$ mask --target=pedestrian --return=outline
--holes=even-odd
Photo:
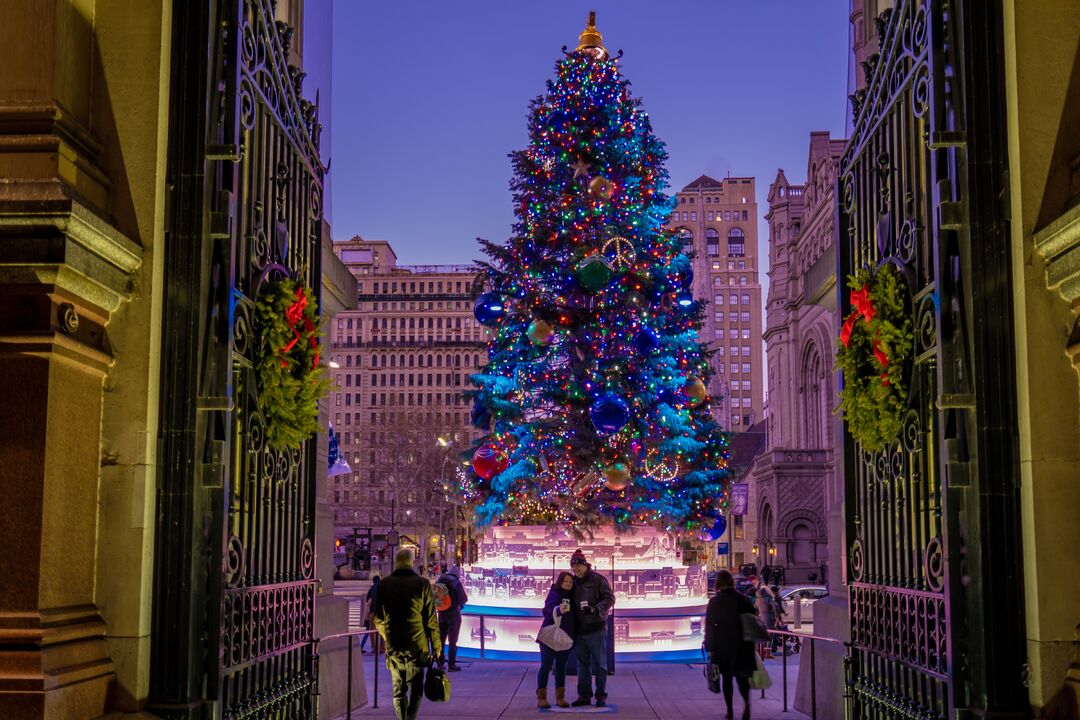
[[[436,595],[442,590],[438,585],[444,585],[449,605],[446,609],[442,609],[437,605],[440,633],[441,637],[448,643],[448,671],[455,672],[461,669],[456,663],[457,647],[461,624],[461,612],[464,605],[468,603],[468,597],[460,578],[462,572],[460,567],[454,566],[446,572],[439,576],[436,582]]]
[[[582,550],[578,549],[571,556],[571,566],[575,579],[572,601],[575,631],[574,650],[578,667],[578,698],[570,704],[576,706],[590,705],[593,698],[592,675],[595,675],[595,698],[597,707],[605,707],[607,698],[606,687],[607,674],[606,627],[608,614],[616,601],[608,580],[603,576],[593,571]]]
[[[372,584],[366,595],[364,628],[369,631],[372,627],[372,611],[380,577],[377,573],[372,579]],[[362,654],[370,634],[364,634],[360,643],[360,650]],[[373,640],[373,645],[377,651],[377,645]]]
[[[755,590],[754,600],[757,612],[766,629],[771,630],[776,628],[776,599],[769,587],[759,577],[753,578]],[[773,658],[771,644],[766,642],[764,660]]]
[[[754,643],[744,640],[742,617],[744,613],[756,614],[756,608],[749,598],[735,590],[733,576],[725,570],[718,573],[716,582],[717,592],[708,602],[705,623],[705,647],[710,656],[710,661],[718,667],[721,677],[721,685],[726,707],[726,719],[733,719],[733,679],[737,686],[744,705],[742,720],[750,720],[749,680],[756,668]]]
[[[553,667],[555,678],[555,700],[558,707],[566,708],[570,706],[565,697],[566,665],[572,648],[556,650],[538,640],[540,647],[541,661],[537,682],[537,703],[539,708],[546,709],[551,707],[548,701],[547,690],[548,679]],[[575,580],[573,573],[562,571],[550,589],[545,600],[541,629],[554,625],[558,619],[560,628],[572,638],[574,637],[574,615],[571,609]]]
[[[395,553],[395,570],[380,582],[372,613],[373,621],[385,643],[386,651],[386,664],[392,678],[394,707],[398,720],[415,720],[422,697],[424,672],[433,659],[442,664],[442,645],[430,583],[413,570],[414,556],[411,549],[405,548]]]

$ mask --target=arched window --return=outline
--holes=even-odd
[[[390,361],[390,367],[396,367],[396,356],[395,356],[391,354],[389,357]]]
[[[352,356],[350,355],[346,355],[346,367],[352,367]]]
[[[436,367],[442,367],[442,355],[436,355]]]
[[[687,246],[691,246],[693,242],[693,235],[688,229],[684,227],[677,228],[677,233],[680,240]],[[683,219],[686,220],[685,216]]]
[[[728,234],[728,257],[740,257],[745,255],[745,234],[743,230],[739,228],[732,228]]]
[[[814,554],[813,531],[805,522],[799,521],[792,528],[790,533],[791,541],[791,553],[789,559],[793,564],[807,565],[812,564],[815,560]]]
[[[806,448],[819,448],[823,446],[826,437],[824,407],[825,409],[825,372],[822,357],[816,344],[810,344],[804,354],[801,373],[802,424],[804,428]]]
[[[471,361],[471,356],[467,354],[466,354],[464,358],[464,366],[466,367],[470,367]]]
[[[720,253],[720,236],[718,231],[713,228],[707,228],[705,232],[707,251],[707,255],[710,257],[717,257]]]
[[[406,364],[405,357],[404,353],[399,356],[399,367],[400,367],[404,368]]]
[[[719,276],[714,276],[713,281],[713,288],[721,288],[723,283],[722,282],[722,278]]]
[[[480,363],[479,354],[474,354],[474,367],[480,367]]]

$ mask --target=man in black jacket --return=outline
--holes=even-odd
[[[595,695],[597,707],[605,707],[607,698],[606,689],[607,674],[606,628],[609,610],[614,606],[615,598],[608,580],[598,573],[593,572],[580,548],[571,556],[571,568],[575,576],[572,604],[576,634],[574,641],[574,649],[578,666],[578,698],[570,704],[576,706],[590,705],[593,694],[591,675],[595,675]]]
[[[454,566],[436,580],[436,584],[442,584],[446,587],[450,600],[450,608],[438,612],[440,635],[448,644],[448,670],[454,672],[459,671],[460,667],[456,664],[457,646],[461,624],[461,611],[463,606],[468,603],[468,597],[461,581],[461,570],[459,566]]]
[[[381,581],[372,607],[372,620],[386,644],[386,665],[392,677],[394,705],[398,720],[415,720],[422,697],[424,670],[431,662],[433,654],[441,663],[442,645],[430,583],[412,569],[414,558],[411,549],[401,549],[395,555],[395,571]]]

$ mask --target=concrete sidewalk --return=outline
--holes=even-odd
[[[710,693],[707,689],[700,664],[618,663],[615,674],[608,677],[609,706],[603,709],[593,707],[541,710],[536,709],[536,675],[539,663],[476,660],[460,662],[463,671],[448,674],[452,684],[451,700],[447,703],[422,702],[419,718],[450,718],[486,720],[506,720],[533,719],[548,714],[571,715],[610,715],[637,720],[681,720],[685,718],[723,718],[723,696]],[[760,700],[761,691],[751,690],[752,717],[756,720],[798,720],[808,717],[792,709],[799,661],[796,656],[788,662],[788,712],[782,712],[781,664],[779,659],[767,661],[766,666],[775,683]],[[389,676],[380,658],[378,708],[368,707],[353,712],[353,718],[394,717]],[[374,695],[372,655],[364,655],[364,664],[369,697]],[[568,701],[576,697],[576,676],[567,677]],[[739,697],[735,701],[735,717],[739,719],[742,708]],[[549,699],[553,701],[553,681],[549,680]]]

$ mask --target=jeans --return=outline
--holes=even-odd
[[[424,667],[413,662],[397,662],[390,669],[393,688],[393,699],[394,707],[398,720],[416,720],[423,693]]]
[[[606,698],[606,683],[608,672],[606,665],[606,628],[604,629],[575,637],[573,649],[575,653],[578,665],[578,695],[582,698],[589,699],[593,696],[591,675],[596,675],[596,696]]]
[[[721,685],[727,711],[733,713],[733,674],[723,674],[721,678]],[[743,700],[744,706],[748,708],[750,704],[749,693],[750,689],[749,684],[749,678],[742,676],[734,676],[734,679],[738,686],[739,693]]]
[[[571,650],[557,651],[541,643],[540,645],[541,661],[537,684],[537,689],[546,689],[548,682],[548,678],[553,666],[555,675],[555,688],[565,688],[566,666]]]
[[[460,613],[447,613],[439,613],[439,621],[440,635],[444,642],[448,642],[449,646],[448,655],[448,662],[451,667],[456,666],[456,660],[457,646],[461,625],[461,617]]]

